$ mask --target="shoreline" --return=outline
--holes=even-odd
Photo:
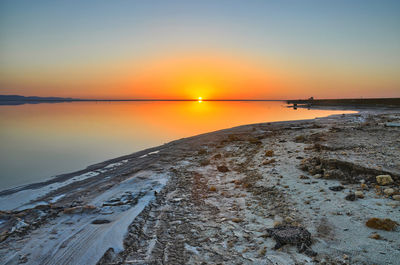
[[[150,263],[165,259],[165,250],[171,264],[174,259],[179,263],[193,264],[200,262],[225,262],[236,256],[242,263],[249,264],[256,262],[296,262],[317,263],[322,260],[358,263],[393,262],[400,257],[398,230],[388,232],[376,230],[385,240],[368,239],[373,230],[364,226],[366,215],[391,218],[398,222],[399,202],[392,197],[399,193],[400,169],[395,158],[399,151],[393,148],[400,143],[395,141],[400,134],[400,128],[387,126],[400,122],[399,110],[369,109],[356,114],[334,115],[317,119],[250,124],[180,139],[169,143],[98,163],[76,172],[60,175],[47,181],[1,191],[0,196],[12,202],[11,197],[19,192],[26,201],[28,193],[36,192],[34,201],[19,210],[1,211],[1,253],[8,254],[0,262],[6,264],[15,264],[26,259],[31,264],[39,264],[45,260],[54,265],[58,257],[70,257],[60,264],[107,264],[111,262],[126,264],[133,260]],[[290,224],[308,228],[313,238],[312,249],[319,254],[315,258],[298,252],[295,247],[285,246],[282,251],[273,251],[274,239],[263,237],[266,228],[273,228],[275,223]],[[374,195],[374,178],[376,174],[391,174],[394,183],[385,188],[392,188],[394,193],[389,196]],[[349,239],[357,236],[362,240],[367,239],[366,247],[393,249],[389,254],[363,252],[360,243]],[[364,199],[344,200],[347,193],[360,190],[361,179],[369,189],[362,189]],[[69,246],[71,232],[76,237],[75,241],[82,249]],[[172,229],[179,235],[175,240],[162,233]],[[43,254],[51,246],[55,247],[54,257],[50,257]],[[335,192],[325,188],[342,185],[344,190]],[[95,236],[105,237],[103,242],[86,240]],[[320,178],[311,173],[322,168],[324,172]],[[96,250],[86,248],[84,244],[95,244]],[[315,156],[324,162],[315,165]],[[38,241],[45,239],[47,243],[37,246]],[[205,235],[215,241],[202,241]],[[346,230],[339,230],[338,225],[347,226]],[[339,216],[337,209],[344,209]],[[365,148],[376,154],[368,154]],[[159,225],[154,227],[153,221],[157,221]],[[381,146],[382,142],[393,144]],[[335,162],[335,171],[330,169]],[[236,228],[239,234],[232,233]],[[22,240],[26,246],[19,245]]]

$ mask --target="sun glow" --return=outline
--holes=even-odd
[[[198,97],[198,102],[202,102],[202,97]]]

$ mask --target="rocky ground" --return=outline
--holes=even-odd
[[[248,125],[179,140],[165,145],[95,165],[83,171],[59,177],[54,181],[0,193],[0,202],[8,209],[1,212],[0,264],[273,264],[397,264],[400,257],[400,206],[400,113],[395,111],[377,113],[365,111],[360,113],[330,117],[315,120]],[[26,200],[22,206],[9,202],[36,192],[37,196]]]

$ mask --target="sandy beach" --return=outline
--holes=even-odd
[[[58,176],[47,181],[0,192],[0,264],[289,264],[397,264],[400,257],[400,188],[400,112],[395,109],[364,109],[360,113],[333,116],[311,120],[246,125],[178,140],[156,147],[94,165],[77,172]]]

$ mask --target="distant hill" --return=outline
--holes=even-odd
[[[42,101],[68,101],[75,100],[72,98],[52,97],[42,97],[32,96],[28,97],[17,95],[0,95],[0,101]]]
[[[56,97],[43,97],[31,96],[27,97],[18,95],[0,95],[0,105],[16,105],[27,104],[48,103],[64,102],[73,101],[79,101],[79,99],[68,98]]]

